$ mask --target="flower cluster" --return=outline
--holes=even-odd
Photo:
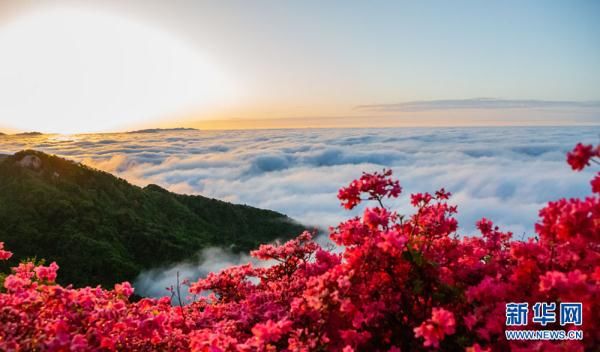
[[[453,313],[442,308],[434,308],[432,311],[432,318],[424,322],[418,327],[414,329],[416,337],[422,337],[425,339],[424,346],[432,346],[438,348],[439,346],[439,341],[444,339],[445,335],[452,335],[455,331],[455,319]]]
[[[307,232],[284,244],[263,245],[251,255],[272,264],[268,266],[243,265],[231,267],[190,284],[189,291],[195,296],[185,305],[172,306],[170,298],[129,301],[133,288],[127,283],[116,285],[114,289],[61,287],[54,282],[58,265],[36,266],[31,263],[20,264],[4,281],[4,292],[0,294],[0,350],[87,351],[133,350],[138,351],[402,351],[445,350],[487,351],[491,350],[574,351],[590,350],[600,344],[600,245],[600,197],[597,184],[592,183],[594,193],[584,199],[563,199],[550,203],[540,211],[540,219],[536,226],[537,237],[519,242],[485,218],[476,223],[481,235],[470,237],[457,235],[456,208],[448,203],[451,196],[446,190],[411,195],[411,203],[415,208],[413,215],[402,215],[382,205],[386,197],[398,197],[401,191],[399,183],[391,178],[391,170],[363,176],[340,190],[339,197],[344,207],[350,209],[366,198],[377,201],[374,207],[367,207],[362,215],[348,220],[331,229],[330,237],[340,247],[335,251],[326,250],[313,241],[313,234]],[[584,341],[506,341],[505,304],[509,302],[583,302]],[[591,158],[587,147],[579,145],[569,155],[569,162],[576,169],[586,166]],[[572,329],[551,322],[544,329]],[[0,260],[11,256],[0,244]]]
[[[580,171],[589,166],[591,161],[596,163],[600,163],[597,159],[600,158],[600,145],[595,147],[592,145],[583,145],[582,143],[578,143],[572,151],[567,154],[567,161],[574,171]],[[592,188],[592,192],[597,194],[600,193],[600,173],[599,171],[591,182]]]
[[[348,187],[341,188],[338,193],[338,198],[342,201],[342,205],[347,209],[352,209],[362,201],[361,194],[364,193],[368,194],[367,200],[377,200],[381,205],[381,200],[384,198],[394,198],[398,197],[402,190],[400,186],[399,181],[391,179],[392,171],[384,169],[382,173],[375,172],[373,173],[364,173],[358,180],[354,180]]]
[[[12,257],[12,253],[8,251],[4,250],[4,243],[2,242],[0,242],[0,260],[6,260]]]
[[[596,147],[592,145],[583,145],[582,143],[578,143],[572,151],[567,154],[567,163],[571,166],[573,170],[580,171],[584,169],[585,167],[590,165],[590,160],[595,157],[600,157],[600,145]]]

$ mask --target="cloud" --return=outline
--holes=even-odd
[[[161,297],[171,295],[166,289],[177,286],[177,276],[179,273],[180,283],[186,280],[194,282],[212,272],[218,272],[228,267],[250,263],[256,266],[268,265],[268,262],[260,261],[246,254],[237,254],[225,249],[214,247],[210,247],[199,252],[196,257],[171,266],[157,268],[143,272],[136,278],[133,284],[138,294],[148,297]],[[189,294],[186,286],[182,285],[181,299],[185,301]]]
[[[364,172],[391,168],[405,190],[400,199],[388,203],[406,215],[412,212],[408,198],[410,193],[432,191],[442,187],[454,193],[451,202],[458,205],[459,232],[468,235],[477,234],[474,223],[483,216],[488,217],[503,229],[513,231],[517,237],[532,237],[539,210],[546,202],[563,197],[582,197],[590,193],[589,181],[594,171],[572,172],[565,162],[565,155],[577,142],[598,143],[600,127],[522,127],[458,128],[334,129],[163,132],[148,134],[110,134],[63,137],[43,136],[28,138],[0,138],[0,154],[9,154],[25,148],[39,149],[78,160],[115,174],[141,186],[153,183],[173,191],[196,194],[283,212],[305,224],[327,228],[360,213],[362,209],[349,212],[342,209],[336,196],[337,190]],[[176,270],[201,275],[206,265],[218,262],[215,255],[227,263],[241,263],[241,259],[232,259],[231,253],[214,252],[191,263]],[[162,292],[165,278],[173,278],[173,268],[163,268],[164,273],[147,276]]]
[[[357,110],[377,112],[413,112],[439,110],[450,110],[459,109],[463,110],[480,109],[574,109],[600,109],[600,101],[565,101],[513,99],[481,98],[471,98],[469,99],[437,100],[415,101],[386,104],[378,104],[360,105],[356,107]]]
[[[195,298],[190,296],[187,286],[182,284],[186,279],[189,282],[195,282],[200,278],[204,278],[210,273],[216,273],[232,266],[251,264],[255,267],[263,268],[272,266],[279,263],[275,260],[260,260],[251,256],[247,253],[234,253],[228,249],[216,247],[209,247],[198,252],[196,256],[175,264],[168,266],[156,268],[142,272],[133,282],[137,294],[147,297],[154,297],[158,298],[172,295],[167,289],[177,287],[177,280],[179,276],[180,292],[182,302],[191,302]],[[324,234],[319,234],[314,239],[322,248],[326,248],[338,252],[341,248],[334,248],[333,242]]]

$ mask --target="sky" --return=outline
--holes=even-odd
[[[506,125],[587,125],[600,123],[600,3],[596,1],[324,1],[112,1],[5,1],[0,1],[0,131],[11,132],[31,130],[64,133],[113,131],[150,127],[249,128]]]

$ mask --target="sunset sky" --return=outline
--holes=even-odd
[[[600,2],[594,1],[412,1],[237,1],[43,1],[0,1],[0,132],[36,131],[65,133],[94,132],[154,127],[247,128],[484,125],[577,125],[600,124]]]

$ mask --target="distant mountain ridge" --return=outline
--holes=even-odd
[[[166,132],[172,132],[199,131],[195,128],[181,127],[177,127],[175,128],[152,128],[136,130],[121,132],[116,132],[114,133],[137,134],[157,133]],[[11,134],[5,133],[0,131],[0,136],[15,136],[26,137],[31,136],[31,137],[44,135],[46,133],[35,131],[15,133]]]
[[[0,136],[18,136],[22,137],[33,136],[39,136],[44,135],[44,133],[35,131],[30,131],[32,132],[25,132],[10,134],[0,132]]]
[[[39,136],[44,135],[44,133],[35,131],[31,131],[33,132],[25,132],[13,134],[16,136]]]
[[[198,130],[194,128],[189,128],[179,127],[177,128],[154,128],[137,130],[125,132],[125,133],[130,134],[155,133],[165,132],[178,131],[198,131]]]
[[[30,256],[58,262],[60,266],[60,281],[78,286],[99,284],[109,286],[120,281],[133,279],[140,271],[189,258],[203,248],[210,246],[228,247],[235,251],[247,251],[278,238],[288,238],[301,232],[304,228],[285,215],[244,205],[236,205],[206,197],[174,194],[154,184],[140,188],[110,174],[62,158],[37,151],[27,150],[0,159],[0,238],[15,255],[9,265]]]

